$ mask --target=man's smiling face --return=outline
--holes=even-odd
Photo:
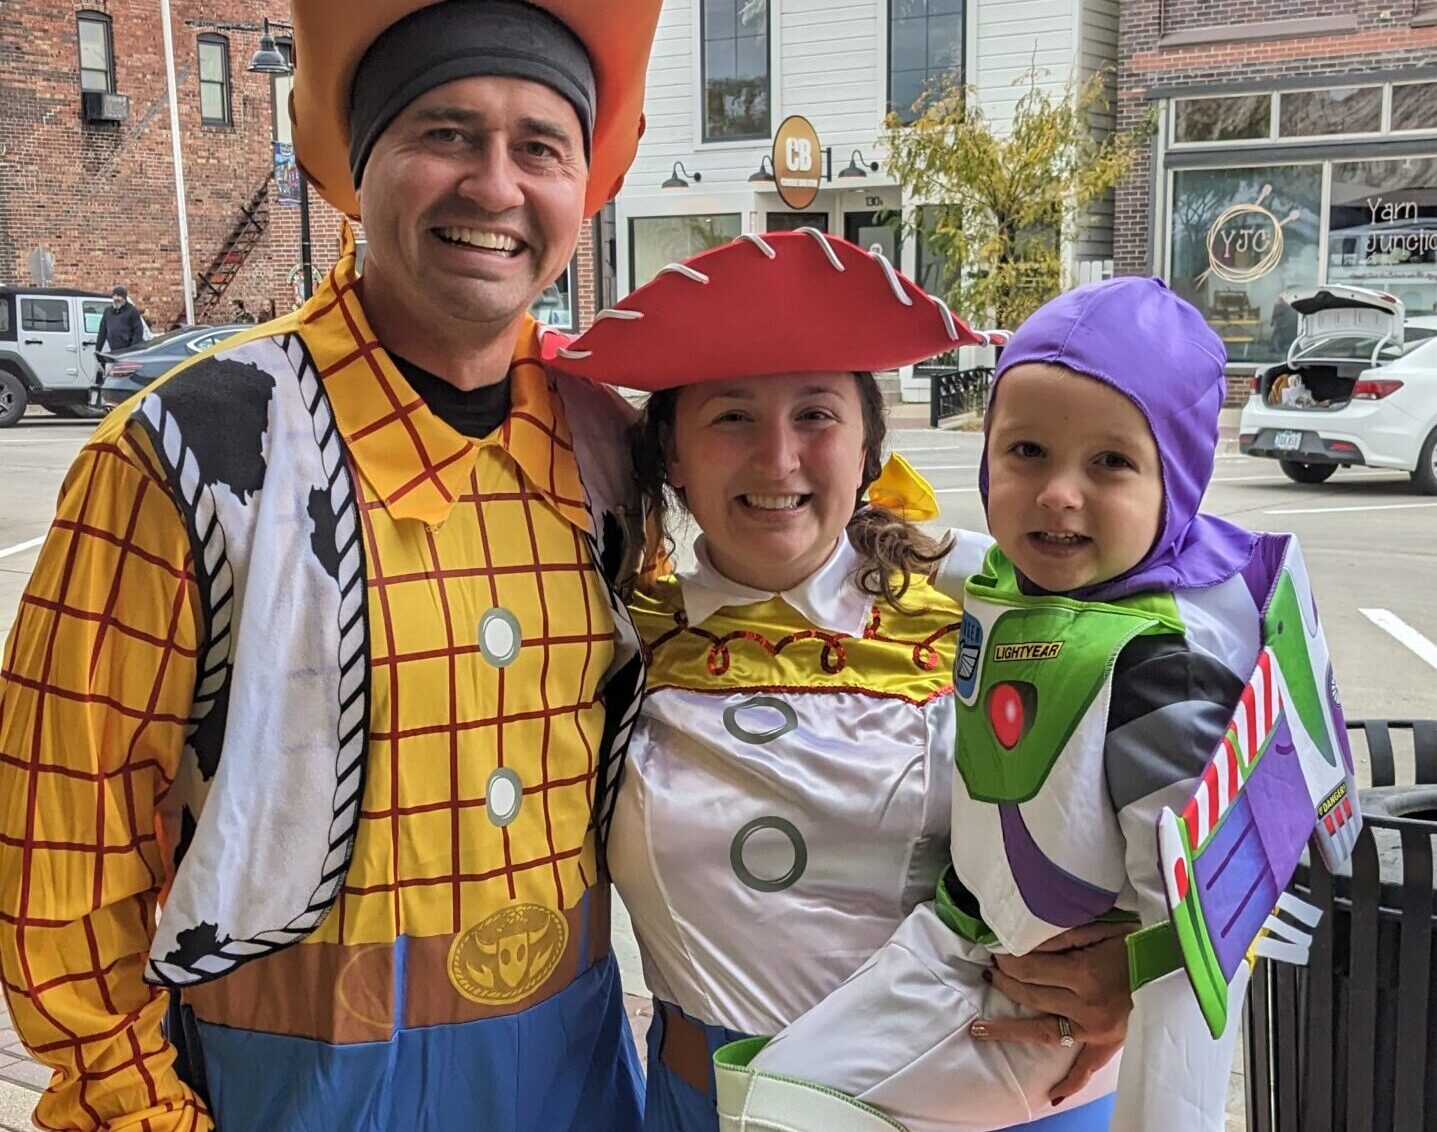
[[[573,106],[553,89],[525,79],[483,76],[463,79],[440,86],[412,102],[379,137],[364,170],[359,194],[368,245],[366,274],[381,272],[389,289],[407,291],[457,320],[505,326],[523,314],[538,295],[564,271],[573,254],[581,226],[587,177],[582,128]]]

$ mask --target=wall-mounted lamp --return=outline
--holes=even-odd
[[[748,183],[771,183],[775,181],[775,176],[771,157],[766,154],[762,156],[758,170],[748,177]]]
[[[848,166],[837,174],[838,178],[843,179],[866,178],[869,171],[877,172],[880,164],[876,161],[869,162],[859,149],[853,149]]]
[[[671,174],[662,184],[662,189],[686,189],[689,185],[690,180],[696,183],[701,181],[702,177],[700,172],[689,173],[681,161],[675,161]]]

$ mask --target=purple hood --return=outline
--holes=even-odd
[[[1112,600],[1137,593],[1206,587],[1220,583],[1240,572],[1253,556],[1257,535],[1197,510],[1213,471],[1218,438],[1218,422],[1225,395],[1225,346],[1192,305],[1172,293],[1161,279],[1122,277],[1079,287],[1047,303],[1022,324],[1004,350],[990,393],[990,404],[1004,373],[1027,362],[1059,365],[1104,382],[1132,400],[1146,417],[1158,445],[1164,489],[1164,511],[1158,535],[1146,558],[1124,575],[1067,595],[1082,600]],[[986,511],[989,494],[986,443],[980,470],[980,488]]]

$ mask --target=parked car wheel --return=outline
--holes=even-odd
[[[8,371],[0,370],[0,428],[13,426],[24,416],[29,400],[27,390],[18,377]]]
[[[1437,495],[1437,428],[1427,437],[1422,447],[1417,468],[1410,473],[1413,485],[1424,494]]]
[[[1284,474],[1296,483],[1305,484],[1321,484],[1332,476],[1338,468],[1336,464],[1309,463],[1287,460],[1280,460],[1279,465]]]
[[[50,410],[54,415],[68,419],[88,419],[95,420],[103,418],[107,414],[107,409],[83,403],[66,403],[50,406]]]

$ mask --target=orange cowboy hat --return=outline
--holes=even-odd
[[[296,70],[290,105],[296,160],[319,193],[340,212],[358,218],[359,206],[350,166],[350,96],[356,69],[375,39],[399,20],[439,0],[293,0]],[[565,24],[586,47],[597,88],[585,213],[592,214],[617,193],[635,154],[644,123],[642,114],[646,69],[662,0],[527,0]]]

